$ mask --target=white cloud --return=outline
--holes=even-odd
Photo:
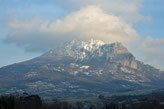
[[[138,58],[138,59],[150,64],[157,67],[157,68],[164,69],[164,60],[163,62],[164,58],[164,38],[158,38],[154,39],[151,37],[147,37],[146,39],[137,45],[136,49],[134,49],[134,52]]]
[[[59,5],[66,10],[75,10],[80,8],[83,7],[90,5],[101,6],[99,7],[105,11],[110,14],[114,14],[119,16],[126,21],[133,23],[134,23],[141,20],[151,20],[151,17],[147,16],[144,16],[140,14],[140,10],[143,6],[142,7],[142,2],[145,0],[68,0],[63,3],[63,1],[59,0],[53,0]]]
[[[80,9],[81,10],[72,13],[63,18],[52,21],[44,20],[42,20],[38,18],[27,19],[22,21],[17,19],[13,19],[9,21],[8,26],[9,27],[11,31],[8,35],[5,41],[9,43],[15,43],[19,46],[23,46],[28,51],[44,51],[48,49],[52,48],[61,43],[68,40],[77,39],[85,40],[93,38],[94,39],[98,39],[103,40],[108,42],[112,42],[119,41],[125,43],[129,43],[138,40],[139,36],[137,35],[135,30],[133,29],[131,25],[125,22],[120,18],[116,16],[108,14],[101,9],[100,7],[96,6],[88,6],[88,7]]]

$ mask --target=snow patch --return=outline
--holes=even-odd
[[[79,68],[83,69],[87,69],[91,66],[82,66]]]
[[[29,72],[29,73],[25,75],[25,77],[30,78],[35,77],[39,75],[38,72]]]
[[[79,72],[80,71],[74,71],[73,74],[74,75],[76,76]]]

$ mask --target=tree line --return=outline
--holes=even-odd
[[[71,104],[65,101],[61,102],[63,101],[54,100],[54,101],[50,103],[49,102],[45,102],[39,97],[41,96],[35,95],[17,96],[9,95],[11,96],[1,96],[0,99],[0,109],[164,109],[164,104],[163,104],[156,100],[148,101],[150,100],[139,102],[127,104],[125,104],[110,102],[105,102],[100,105],[97,105],[94,103],[87,104],[87,107],[86,104],[82,102],[78,102],[73,104]]]

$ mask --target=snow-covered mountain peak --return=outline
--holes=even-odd
[[[94,40],[92,39],[87,41],[73,40],[70,42],[65,43],[62,47],[55,48],[42,55],[43,56],[60,56],[58,57],[67,56],[72,57],[78,61],[87,61],[93,59],[107,60],[111,57],[115,56],[119,54],[129,54],[129,52],[126,47],[123,46],[120,42],[112,43],[106,43],[100,40]]]
[[[82,49],[88,51],[95,51],[93,50],[97,49],[105,44],[103,41],[99,40],[95,40],[91,39],[92,40],[84,41],[74,40],[65,44],[64,46],[68,49],[69,49],[73,50],[74,48],[78,49]]]
[[[82,42],[83,46],[83,48],[89,51],[93,50],[91,49],[96,49],[105,44],[103,41],[99,40],[95,40],[91,39],[91,40],[86,42]]]

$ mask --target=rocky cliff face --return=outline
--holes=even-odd
[[[44,57],[64,57],[68,56],[73,58],[78,62],[82,62],[86,63],[94,60],[94,61],[96,60],[100,62],[113,62],[122,64],[122,65],[131,67],[137,69],[137,64],[134,56],[129,52],[127,48],[123,46],[120,42],[113,43],[111,44],[107,44],[102,41],[98,40],[94,40],[86,41],[87,42],[74,40],[71,42],[67,43],[61,47],[53,49],[42,55]]]
[[[97,94],[102,94],[119,93],[138,90],[143,89],[160,88],[164,82],[164,73],[161,71],[149,65],[145,65],[145,64],[135,59],[135,57],[128,50],[125,46],[118,42],[109,44],[98,40],[81,41],[73,40],[74,41],[68,42],[64,45],[57,48],[52,49],[40,56],[31,60],[7,66],[0,69],[0,93],[10,93],[16,91],[23,92],[36,93],[42,96],[51,97],[80,97],[97,96]]]

